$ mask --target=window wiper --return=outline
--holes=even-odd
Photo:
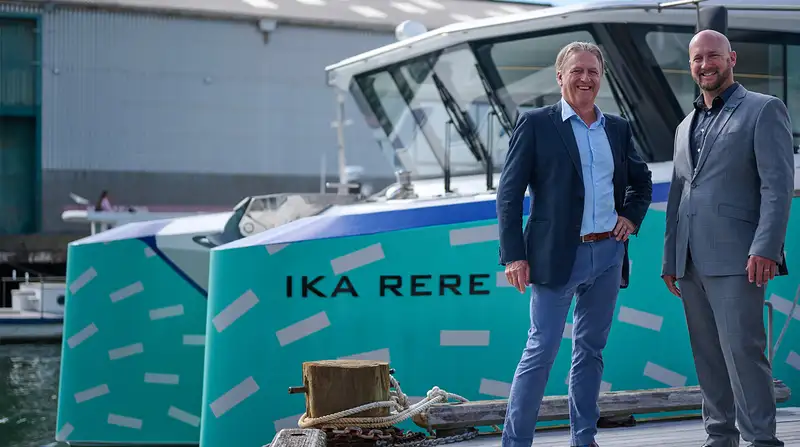
[[[506,134],[511,135],[513,131],[513,125],[504,110],[500,105],[500,100],[495,91],[489,83],[479,63],[476,63],[475,66],[477,73],[481,81],[488,100],[493,111],[501,125],[505,129]]]
[[[437,74],[432,69],[432,78],[442,101],[454,126],[468,147],[473,156],[485,167],[487,162],[488,152],[479,138],[474,124],[471,119],[458,105]],[[449,164],[449,160],[445,160],[445,164]]]

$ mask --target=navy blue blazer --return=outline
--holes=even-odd
[[[527,260],[530,267],[530,283],[561,287],[569,280],[579,243],[584,201],[584,189],[579,150],[569,121],[563,121],[560,102],[550,106],[534,109],[519,116],[509,143],[509,148],[501,175],[496,197],[501,266],[516,260]],[[618,116],[606,114],[605,128],[614,157],[614,173],[613,177],[615,208],[618,215],[628,218],[636,227],[637,234],[652,199],[652,184],[651,171],[634,148],[630,123]],[[531,212],[523,232],[522,224],[523,204],[526,187],[531,191]],[[629,279],[628,246],[626,241],[621,288],[627,287]]]

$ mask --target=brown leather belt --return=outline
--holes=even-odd
[[[596,233],[591,233],[580,237],[581,243],[590,242],[595,242],[604,240],[609,238],[613,236],[613,233],[609,231],[610,232]]]

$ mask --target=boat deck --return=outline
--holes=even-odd
[[[601,447],[621,447],[644,446],[675,447],[701,447],[706,438],[702,420],[698,419],[685,420],[662,421],[654,422],[641,422],[636,427],[600,429],[596,440]],[[800,446],[800,406],[789,408],[779,408],[777,428],[778,436],[786,446]],[[570,447],[569,431],[565,429],[555,429],[538,431],[532,447]],[[475,439],[456,444],[459,447],[496,447],[500,445],[500,436],[495,434],[481,435]],[[742,440],[739,445],[744,446],[749,444]]]

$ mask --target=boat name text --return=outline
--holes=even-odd
[[[466,275],[452,274],[433,275],[429,274],[414,274],[412,275],[381,275],[377,277],[378,293],[379,297],[392,296],[443,296],[447,293],[458,296],[465,295],[487,295],[491,292],[486,287],[486,280],[491,278],[491,274],[470,274]],[[314,297],[331,298],[344,295],[359,297],[359,293],[351,279],[346,274],[334,279],[336,285],[331,288],[332,280],[325,276],[286,276],[285,289],[287,298],[298,296],[303,298]]]

